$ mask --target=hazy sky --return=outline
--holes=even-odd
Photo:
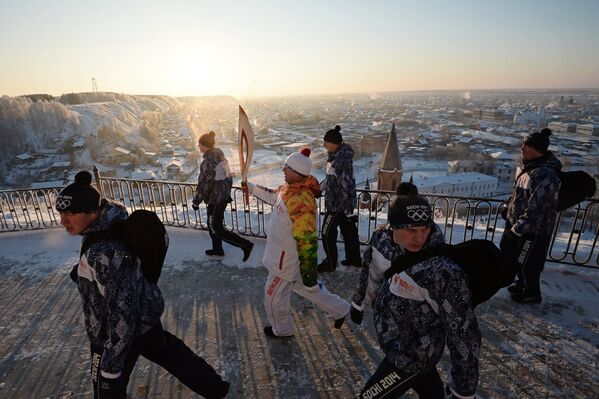
[[[70,92],[91,91],[91,78],[95,77],[99,90],[133,94],[261,96],[406,90],[509,88],[599,88],[599,1],[541,1],[373,0],[317,1],[137,0],[101,1],[79,0],[0,0],[0,95],[43,93],[57,95]]]

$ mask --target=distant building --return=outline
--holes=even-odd
[[[403,171],[399,150],[395,127],[395,124],[392,125],[392,130],[389,135],[385,149],[383,153],[377,174],[377,189],[385,191],[395,191],[397,187],[402,181]]]
[[[26,152],[18,155],[13,159],[13,164],[16,165],[22,165],[27,164],[31,162],[36,158],[35,156],[31,154]]]
[[[183,166],[182,162],[177,160],[173,160],[167,167],[166,169],[168,178],[172,178],[174,179],[178,178],[181,174]]]
[[[82,137],[79,138],[79,139],[72,144],[72,148],[82,148],[84,147],[86,143],[86,139]]]
[[[545,125],[545,107],[539,107],[537,111],[532,110],[528,105],[525,109],[519,111],[514,115],[513,120],[514,124],[522,125],[531,126],[535,128],[539,128]]]
[[[173,147],[169,144],[165,144],[161,149],[161,151],[162,155],[169,156],[170,156],[174,155],[174,151]]]
[[[156,176],[154,172],[152,171],[147,171],[137,170],[133,172],[132,173],[132,179],[137,180],[155,180]]]
[[[509,156],[502,152],[496,152],[490,154],[482,153],[485,155],[483,159],[471,160],[458,160],[448,161],[448,169],[447,171],[449,175],[464,173],[475,172],[496,176],[498,185],[512,185],[516,170],[516,162],[513,156]]]
[[[56,180],[52,181],[47,181],[37,182],[31,183],[30,189],[31,188],[32,190],[43,189],[56,188],[60,188],[65,185],[63,180]]]
[[[456,174],[445,176],[425,177],[414,182],[418,187],[419,192],[426,194],[442,194],[463,197],[489,197],[493,195],[497,188],[498,179],[487,175],[475,172]]]
[[[55,162],[47,168],[47,172],[51,173],[54,172],[61,172],[69,169],[71,165],[71,161],[59,161]]]
[[[501,120],[503,117],[503,112],[499,110],[495,109],[485,109],[480,111],[480,119],[484,120],[491,121]]]
[[[558,133],[571,133],[576,132],[577,128],[577,123],[573,122],[551,122],[548,124],[548,128],[552,130],[553,132]]]
[[[113,164],[122,163],[130,160],[131,154],[131,152],[121,147],[115,147],[112,151],[108,153],[106,157],[108,162]]]
[[[599,136],[599,125],[590,123],[588,124],[579,124],[576,129],[576,132],[580,134],[588,135],[593,136]]]

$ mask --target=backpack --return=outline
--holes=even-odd
[[[80,257],[95,243],[102,240],[113,239],[117,240],[124,244],[132,253],[140,259],[142,272],[147,279],[156,284],[160,276],[165,257],[168,249],[169,240],[168,235],[163,224],[158,217],[155,212],[144,210],[135,210],[127,219],[115,222],[109,229],[92,233],[86,234],[81,247]]]
[[[561,183],[558,195],[557,211],[560,212],[585,200],[594,196],[596,189],[596,183],[595,179],[584,171],[574,171],[568,172],[558,171],[559,176]],[[539,166],[521,171],[516,178],[516,182],[522,174],[526,173],[538,167]],[[505,220],[507,218],[503,215],[502,215]],[[507,212],[507,207],[504,211]]]
[[[468,278],[468,285],[472,295],[472,302],[473,308],[489,299],[500,289],[511,284],[518,271],[517,265],[503,255],[502,251],[491,241],[479,239],[473,239],[455,245],[443,244],[433,248],[413,253],[402,255],[392,262],[392,266],[383,273],[386,279],[390,278],[395,274],[399,273],[418,263],[435,256],[445,256],[451,259],[463,269]]]
[[[596,189],[596,183],[595,179],[584,171],[560,172],[560,176],[561,184],[558,196],[557,210],[562,211],[583,201],[594,196]]]

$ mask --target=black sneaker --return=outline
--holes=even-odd
[[[227,395],[230,388],[230,383],[226,381],[222,381],[222,383],[218,393],[217,394],[216,398],[225,398]]]
[[[507,288],[508,291],[513,294],[521,293],[523,289],[522,283],[521,285],[519,281],[515,283]]]
[[[224,256],[224,250],[221,249],[221,250],[210,249],[205,251],[206,255],[211,256]]]
[[[344,323],[346,318],[347,314],[340,318],[335,320],[334,324],[334,328],[336,329],[340,329]]]
[[[264,327],[264,332],[266,336],[273,338],[289,338],[293,337],[293,335],[285,336],[279,336],[275,334],[271,326],[268,326]]]
[[[335,271],[336,267],[332,267],[328,261],[328,260],[324,259],[319,265],[318,263],[317,269],[319,273],[327,272],[331,272]]]
[[[527,295],[521,292],[522,293],[516,293],[511,295],[511,299],[516,302],[518,303],[529,304],[539,304],[542,302],[542,298],[540,294],[534,295]]]
[[[354,267],[361,267],[361,261],[355,262],[351,262],[348,260],[343,260],[342,262],[341,260],[341,265],[349,267],[353,266]]]
[[[254,245],[253,243],[248,243],[250,244],[242,248],[243,250],[243,257],[242,261],[245,262],[247,261],[250,256],[253,249]]]

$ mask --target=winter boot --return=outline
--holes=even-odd
[[[319,273],[327,272],[331,272],[335,271],[337,265],[333,266],[329,263],[328,259],[324,259],[319,265],[318,263],[317,269]]]
[[[355,267],[361,267],[361,263],[360,261],[356,262],[351,262],[348,260],[343,260],[342,262],[341,260],[341,265],[348,267],[354,266]]]
[[[210,249],[205,251],[206,255],[211,256],[224,256],[224,250],[222,249],[219,250],[215,249]]]
[[[511,299],[514,301],[518,303],[529,304],[539,304],[543,301],[542,300],[541,294],[534,295],[530,295],[523,293],[525,292],[519,292],[521,293],[516,293],[511,295]]]
[[[507,288],[508,291],[513,294],[521,293],[523,289],[524,288],[522,283],[519,280]]]
[[[285,336],[279,336],[275,334],[271,326],[268,326],[264,327],[264,332],[266,336],[273,338],[289,338],[293,337],[293,335]]]
[[[254,244],[250,242],[247,246],[242,247],[243,251],[243,257],[242,261],[245,262],[247,261],[250,256],[254,246]]]
[[[347,314],[342,317],[338,319],[335,320],[334,324],[334,328],[336,329],[340,329],[344,323],[345,319],[347,315]]]

